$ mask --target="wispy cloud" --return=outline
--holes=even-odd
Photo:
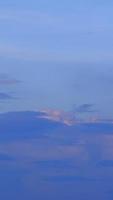
[[[1,73],[0,78],[0,85],[15,85],[19,83],[20,83],[20,81],[13,78],[8,77],[7,75],[2,75]]]
[[[10,100],[15,98],[11,95],[7,93],[1,92],[0,93],[0,101],[3,100]]]
[[[70,112],[66,112],[62,110],[63,111],[59,110],[45,109],[46,110],[42,110],[40,111],[44,114],[40,117],[43,119],[47,119],[52,120],[57,122],[61,122],[65,124],[70,126],[71,125],[76,124],[74,123],[78,123],[78,121],[76,119],[74,114]]]
[[[24,138],[39,138],[40,136],[45,137],[44,133],[52,130],[55,131],[59,129],[66,130],[67,128],[67,130],[71,129],[78,133],[82,130],[83,130],[87,133],[91,132],[97,134],[105,134],[107,133],[112,134],[113,128],[113,122],[111,118],[111,120],[95,119],[96,120],[87,119],[81,120],[77,118],[78,117],[72,114],[74,113],[57,110],[45,109],[46,110],[36,111],[27,111],[15,112],[1,113],[0,116],[0,130],[1,134],[0,137],[5,137],[5,133],[10,138],[14,138],[18,137],[23,139]],[[2,94],[1,93],[1,98],[10,98],[12,97]],[[4,127],[4,123],[8,125]],[[16,130],[16,135],[15,133]]]
[[[82,113],[86,113],[95,112],[97,111],[93,109],[94,105],[92,104],[83,104],[75,108],[75,112]]]
[[[11,87],[16,85],[20,83],[20,81],[16,79],[12,78],[11,78],[6,74],[0,74],[0,88],[2,89],[0,93],[0,102],[4,102],[9,100],[13,100],[17,98],[15,97],[9,92],[5,92],[4,93],[3,88],[6,88],[10,86]]]

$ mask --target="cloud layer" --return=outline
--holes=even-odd
[[[14,99],[13,96],[12,96],[9,94],[2,92],[0,92],[0,100],[9,100]]]
[[[99,194],[103,196],[103,191],[110,189],[112,187],[113,177],[112,173],[113,159],[113,124],[111,121],[85,122],[76,120],[71,123],[69,123],[72,118],[69,114],[59,110],[52,110],[45,110],[35,112],[32,111],[1,113],[0,118],[0,172],[7,174],[7,176],[13,172],[12,177],[9,178],[9,183],[14,177],[15,188],[22,188],[22,194],[28,195],[28,199],[32,199],[33,195],[37,198],[45,199],[49,194],[49,199],[55,198],[56,199],[66,195],[68,197],[71,191],[73,199],[76,197],[81,198],[81,188],[85,187],[85,191],[88,193],[88,188],[91,188],[93,194],[95,194],[94,190],[97,190],[97,184],[99,188]],[[57,189],[59,191],[60,186],[62,189],[61,193],[56,198],[55,194]],[[17,181],[17,173],[20,182],[21,180],[21,187],[16,183],[15,177]],[[105,186],[106,180],[109,186]],[[5,182],[7,181],[4,175],[3,175]],[[2,184],[3,179],[1,179],[0,184]],[[77,191],[74,189],[76,184]],[[12,186],[9,190],[13,191]],[[107,198],[110,195],[106,194]],[[65,186],[66,191],[63,190]],[[36,191],[38,186],[38,192]],[[45,193],[41,192],[45,190]],[[9,173],[7,167],[8,165]],[[97,199],[99,199],[96,194]],[[92,197],[90,196],[88,200]]]
[[[20,81],[12,78],[10,78],[5,74],[0,74],[0,85],[7,85],[5,86],[10,85],[15,85],[19,83],[20,83]]]

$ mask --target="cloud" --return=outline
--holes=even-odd
[[[75,107],[75,112],[82,113],[86,113],[95,112],[95,110],[93,110],[94,105],[92,104],[83,104],[81,105],[76,108]]]
[[[13,78],[9,78],[6,74],[0,74],[0,85],[15,85],[19,83],[20,83],[20,81]]]
[[[0,116],[0,164],[6,167],[15,167],[23,169],[28,172],[27,176],[22,175],[22,179],[24,182],[24,186],[30,184],[30,188],[35,186],[40,183],[49,184],[70,184],[74,183],[75,188],[75,184],[82,183],[86,184],[99,181],[99,183],[108,180],[110,173],[110,180],[113,180],[112,170],[113,158],[113,123],[85,123],[81,122],[70,125],[63,123],[65,111],[63,114],[63,118],[59,116],[59,110],[57,114],[57,112],[52,110],[52,114],[47,112],[43,111],[38,111],[36,112],[32,111],[1,113]],[[62,110],[60,114],[62,116]],[[58,114],[58,120],[56,117]],[[66,111],[66,116],[68,114]]]
[[[21,81],[19,81],[15,79],[1,79],[0,77],[0,85],[14,85],[20,82]]]
[[[44,114],[40,116],[42,117],[40,118],[52,120],[57,122],[61,122],[65,124],[70,126],[78,122],[77,121],[75,118],[75,114],[74,116],[73,113],[69,112],[64,112],[66,111],[59,110],[45,109],[46,110],[42,110],[40,111]]]
[[[26,139],[43,137],[48,135],[48,133],[59,131],[65,132],[65,135],[70,132],[71,133],[80,134],[85,132],[85,133],[99,135],[108,134],[112,134],[113,132],[113,125],[112,121],[104,121],[100,120],[91,122],[93,121],[89,120],[85,121],[76,120],[72,114],[67,112],[56,110],[44,110],[40,111],[36,111],[38,112],[30,111],[11,112],[5,113],[1,113],[0,116],[0,138],[2,139],[4,138],[5,140],[10,139],[10,140],[15,138]],[[13,97],[11,97],[1,93],[1,99],[8,99]]]
[[[5,100],[10,100],[15,98],[9,94],[2,92],[0,92],[0,101]]]
[[[43,137],[44,133],[50,131],[63,127],[65,125],[62,121],[57,122],[57,121],[47,119],[43,117],[41,117],[45,114],[41,112],[31,112],[28,111],[24,112],[12,112],[0,114],[0,138],[3,139],[7,140],[7,139],[11,140],[12,139],[27,139],[32,138]]]
[[[0,87],[12,86],[17,84],[21,82],[20,81],[16,79],[12,78],[11,78],[6,74],[0,74]],[[10,94],[5,92],[4,92],[0,92],[0,101],[4,101],[8,100],[17,99]]]

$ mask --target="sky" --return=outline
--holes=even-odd
[[[5,0],[0,2],[0,25],[1,29],[0,34],[0,197],[2,200],[13,199],[22,200],[26,199],[31,200],[62,200],[67,199],[76,200],[96,200],[113,200],[113,111],[112,107],[113,101],[113,14],[113,1],[98,0],[72,0],[68,1],[52,0],[31,0]]]

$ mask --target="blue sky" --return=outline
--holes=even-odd
[[[1,97],[1,111],[29,110],[33,110],[37,111],[41,109],[49,108],[54,109],[59,109],[67,111],[71,111],[76,112],[77,107],[86,104],[91,104],[94,111],[93,113],[90,112],[85,114],[97,116],[103,118],[113,118],[113,112],[111,108],[113,100],[112,88],[113,84],[112,78],[113,74],[112,64],[101,64],[71,63],[49,63],[21,61],[12,60],[8,60],[0,59],[4,67],[1,70],[1,80],[9,80],[9,83],[5,84],[1,82],[0,86],[1,90],[1,95],[8,95],[13,98],[7,99]],[[10,84],[10,81],[14,79],[16,81],[12,84]]]
[[[2,31],[1,32],[1,52],[2,56],[10,57],[29,60],[60,61],[80,61],[84,62],[108,61],[112,61],[112,43],[113,31],[112,24],[113,20],[112,13],[112,7],[113,3],[110,1],[106,2],[100,1],[95,2],[91,1],[72,1],[68,2],[68,1],[57,2],[53,1],[32,1],[32,3],[29,1],[17,1],[15,4],[15,1],[10,1],[6,3],[4,2],[1,6],[1,14],[0,18]]]
[[[95,109],[100,113],[96,113],[96,115],[103,115],[103,117],[112,117],[112,113],[111,106],[113,97],[112,96],[112,76],[113,72],[112,65],[113,61],[112,57],[113,49],[113,29],[112,25],[113,19],[112,8],[113,4],[112,1],[71,1],[37,1],[13,1],[9,0],[1,3],[0,20],[1,27],[0,38],[0,56],[1,74],[5,74],[10,79],[17,79],[21,83],[13,86],[1,85],[1,92],[9,93],[7,95],[15,96],[16,100],[13,99],[6,104],[1,106],[2,111],[15,110],[31,110],[42,109],[46,107],[68,110],[72,110],[75,105],[78,106],[82,104],[95,104]]]
[[[113,11],[113,1],[91,0],[80,0],[60,1],[44,0],[38,1],[20,0],[5,0],[0,3],[0,25],[1,29],[0,34],[0,198],[3,200],[12,199],[45,200],[61,200],[68,199],[75,200],[94,199],[113,200],[113,191],[112,189],[113,181],[113,111],[112,107],[113,101]]]

